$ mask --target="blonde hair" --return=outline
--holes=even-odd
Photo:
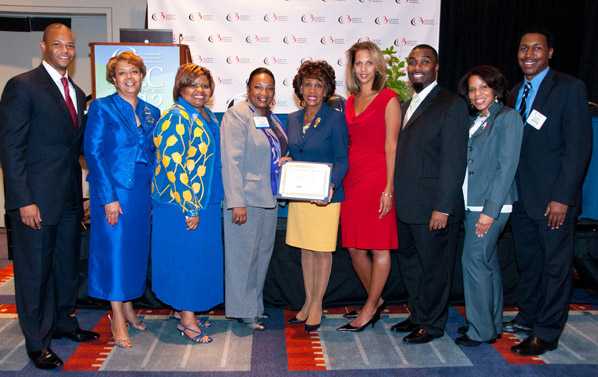
[[[376,70],[372,90],[379,91],[384,87],[386,80],[386,62],[380,49],[375,43],[368,41],[355,43],[347,52],[346,88],[351,94],[355,94],[359,92],[361,88],[354,71],[355,57],[357,52],[361,50],[367,50],[374,62]]]
[[[142,58],[131,51],[123,51],[117,55],[110,58],[106,66],[106,79],[109,83],[114,84],[114,78],[116,74],[116,66],[118,62],[125,62],[134,66],[139,69],[144,79],[146,72],[146,67],[144,63]]]

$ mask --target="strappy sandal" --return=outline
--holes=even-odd
[[[125,349],[130,349],[134,346],[133,345],[128,335],[118,337],[115,335],[114,322],[113,322],[110,314],[108,314],[107,317],[109,319],[110,323],[111,331],[114,343],[117,347]]]
[[[200,331],[194,330],[196,329],[189,328],[179,323],[177,325],[177,329],[182,336],[194,342],[194,343],[205,344],[211,343],[213,340],[213,338],[209,336],[204,334],[201,330]],[[189,332],[197,334],[196,336],[190,336],[186,333]]]

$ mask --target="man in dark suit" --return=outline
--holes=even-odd
[[[82,213],[81,172],[79,161],[83,128],[82,119],[85,95],[68,77],[67,68],[75,56],[75,43],[70,29],[62,24],[51,24],[45,29],[40,46],[44,61],[39,67],[14,77],[7,82],[0,101],[0,156],[4,173],[5,201],[14,239],[14,269],[17,310],[29,357],[39,369],[51,369],[61,366],[63,361],[50,349],[51,338],[66,337],[76,341],[85,341],[99,338],[98,334],[80,329],[77,320],[73,315],[78,285],[78,270],[80,239],[80,221]]]
[[[468,113],[465,101],[437,85],[438,55],[433,47],[426,45],[417,45],[407,57],[409,79],[416,93],[403,108],[403,123],[398,142],[395,181],[399,242],[399,267],[408,292],[409,318],[393,326],[391,330],[410,333],[402,339],[407,343],[425,343],[443,335],[448,313],[448,302],[455,260],[459,226],[464,214],[462,187],[466,166]]]
[[[580,80],[553,70],[549,68],[549,60],[553,55],[552,39],[548,31],[534,31],[523,34],[518,48],[518,61],[525,79],[514,88],[510,101],[522,115],[525,125],[520,160],[516,177],[519,199],[514,205],[511,221],[517,261],[520,277],[518,288],[518,299],[519,313],[513,320],[504,324],[503,330],[509,332],[521,331],[531,333],[524,341],[511,348],[513,352],[524,355],[539,355],[557,347],[559,337],[567,321],[568,305],[572,286],[571,274],[574,251],[574,233],[575,221],[580,209],[580,194],[585,171],[591,152],[592,132],[585,87]]]

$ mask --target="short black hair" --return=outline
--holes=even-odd
[[[307,60],[300,66],[296,75],[293,80],[293,86],[295,94],[300,101],[304,100],[301,90],[304,80],[309,79],[316,79],[322,82],[326,89],[324,96],[324,102],[327,102],[330,97],[334,94],[336,88],[335,75],[335,70],[324,60],[316,61]]]
[[[519,40],[520,42],[524,35],[529,34],[540,34],[544,36],[547,42],[547,46],[549,49],[554,47],[555,41],[555,39],[554,34],[547,29],[541,26],[531,26],[522,30]]]
[[[248,79],[246,83],[248,89],[254,76],[258,75],[263,73],[269,75],[272,79],[274,85],[275,83],[275,79],[274,75],[268,68],[262,67],[258,67],[251,72]]]
[[[431,51],[436,62],[437,64],[439,60],[438,55],[438,53],[435,48],[427,44],[419,44],[414,47],[413,47],[411,51],[413,51],[417,49],[427,49]]]
[[[507,90],[508,86],[506,78],[500,70],[493,66],[487,65],[479,65],[468,71],[461,79],[458,86],[458,91],[460,95],[464,97],[467,101],[469,103],[468,95],[469,89],[468,81],[470,77],[475,76],[480,77],[493,91],[497,100],[504,103],[504,101],[507,95]]]

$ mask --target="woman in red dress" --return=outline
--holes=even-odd
[[[341,210],[342,245],[349,250],[354,268],[361,282],[368,293],[367,301],[355,319],[338,329],[340,331],[360,331],[369,325],[373,325],[379,320],[383,302],[381,294],[389,274],[391,265],[390,250],[398,248],[397,224],[394,211],[393,188],[396,149],[401,120],[400,104],[393,91],[385,87],[386,69],[384,58],[379,48],[373,42],[360,42],[355,44],[348,50],[347,79],[347,88],[351,95],[347,101],[345,114],[349,133],[349,169],[344,181],[345,197]]]

